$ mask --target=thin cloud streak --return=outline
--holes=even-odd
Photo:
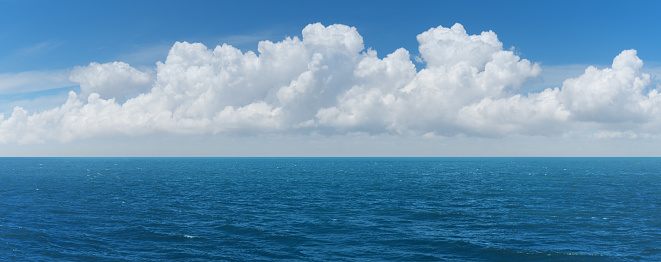
[[[29,56],[36,55],[56,49],[61,46],[65,44],[65,42],[61,41],[47,41],[39,43],[38,43],[34,45],[22,48],[17,51],[17,55],[22,56]]]
[[[75,85],[75,83],[69,81],[70,70],[55,70],[51,71],[31,71],[15,73],[8,73],[0,74],[0,94],[11,94],[26,93],[47,90],[60,88]]]

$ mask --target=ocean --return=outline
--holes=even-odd
[[[0,158],[0,261],[661,261],[661,158]]]

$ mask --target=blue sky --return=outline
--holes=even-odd
[[[417,36],[431,29],[461,24],[467,35],[479,35],[485,31],[494,31],[504,50],[517,56],[514,62],[527,60],[542,69],[538,73],[533,66],[506,84],[506,89],[469,99],[461,106],[437,109],[454,111],[449,116],[435,115],[420,121],[391,120],[407,112],[394,110],[392,115],[374,120],[367,109],[363,121],[357,115],[342,119],[344,111],[356,112],[351,94],[365,102],[367,85],[348,93],[353,82],[327,99],[310,103],[323,103],[337,98],[337,103],[328,103],[307,115],[299,111],[282,119],[301,118],[296,123],[279,120],[272,127],[259,127],[257,131],[233,122],[238,127],[232,132],[222,128],[198,130],[192,127],[173,131],[168,127],[152,130],[134,129],[107,133],[91,131],[73,138],[61,135],[28,138],[8,135],[0,141],[26,155],[44,152],[44,148],[69,149],[72,155],[86,154],[72,149],[78,143],[100,143],[117,138],[130,145],[161,135],[175,146],[206,138],[222,144],[230,140],[239,148],[243,142],[258,138],[275,148],[270,154],[296,155],[297,150],[314,142],[347,145],[327,152],[315,151],[317,155],[340,153],[356,146],[356,139],[382,144],[389,141],[401,145],[417,143],[418,139],[432,139],[438,144],[454,144],[445,151],[424,150],[422,155],[448,155],[462,145],[479,145],[484,138],[494,144],[478,155],[496,155],[504,153],[491,147],[510,148],[500,140],[539,139],[538,144],[558,144],[556,139],[569,138],[587,142],[583,156],[604,152],[595,145],[616,144],[619,148],[623,137],[631,144],[650,144],[656,131],[656,100],[647,93],[657,87],[661,64],[660,37],[657,21],[661,3],[657,1],[416,1],[326,1],[19,1],[5,0],[0,2],[0,108],[7,122],[17,105],[25,109],[28,116],[62,107],[74,90],[83,108],[91,93],[99,93],[101,99],[115,98],[118,106],[133,97],[148,93],[152,87],[166,88],[161,69],[156,67],[156,61],[164,62],[175,42],[202,43],[210,50],[224,42],[245,53],[249,51],[257,53],[259,41],[267,40],[278,43],[289,37],[303,38],[302,30],[311,24],[320,23],[326,27],[337,24],[353,27],[362,38],[362,55],[369,47],[378,53],[377,58],[381,60],[401,47],[408,51],[416,72],[428,68],[434,54],[421,54]],[[492,105],[480,100],[512,102],[517,94],[532,99],[550,94],[543,89],[555,87],[568,91],[558,93],[559,130],[533,122],[554,122],[544,117],[523,126],[515,115],[502,116],[502,130],[492,134],[481,129],[495,120],[475,115],[464,115]],[[612,67],[613,59],[621,54],[625,64],[641,74],[631,77],[631,87],[604,85],[613,90],[608,101],[579,98],[583,85],[602,90],[587,80],[607,76],[606,72],[587,75],[575,85],[562,87],[564,79],[580,77],[590,65],[602,70]],[[272,114],[294,110],[310,110],[309,106],[287,106],[281,96],[276,103],[273,97],[278,90],[273,88],[262,96],[251,97],[243,105],[229,102],[221,107],[205,107],[206,113],[232,112],[267,105],[273,108]],[[644,109],[632,109],[630,104],[621,105],[630,115],[618,115],[600,107],[598,103],[620,103],[612,99],[625,90],[638,88],[636,81],[645,83],[641,95],[628,100]],[[287,85],[295,91],[294,81],[302,79],[292,70],[292,78],[282,79],[274,76],[272,85]],[[44,134],[58,133],[75,134],[60,127],[39,125]],[[206,148],[199,151],[203,155],[232,155],[231,148],[221,152]],[[110,76],[100,84],[92,81],[101,77],[89,74],[106,70]],[[287,146],[272,141],[292,139],[300,146]],[[121,155],[123,147],[113,146],[108,155]],[[332,74],[334,81],[346,75],[340,70]],[[64,114],[57,120],[43,120],[49,123],[62,122],[68,115]],[[505,151],[512,155],[523,154],[515,148]],[[636,58],[645,62],[642,68],[634,66]],[[228,93],[223,96],[244,97],[248,94]],[[593,107],[576,107],[582,101],[586,101]],[[347,29],[340,29],[346,37],[355,33]],[[411,147],[404,155],[416,154],[416,147]],[[182,50],[194,50],[194,46],[181,46]],[[419,80],[411,80],[415,85],[426,86]],[[4,125],[7,133],[19,132]],[[563,147],[559,147],[554,155],[562,155]],[[379,90],[386,100],[389,91]],[[181,106],[172,104],[171,114]],[[437,78],[446,71],[433,71]],[[13,151],[5,150],[2,154],[11,156]],[[244,155],[260,154],[247,150]],[[621,53],[632,48],[636,53]],[[423,79],[424,74],[409,79]],[[261,82],[247,85],[269,85]],[[488,112],[501,112],[495,107]],[[147,150],[143,155],[156,154]],[[360,155],[370,155],[370,149]],[[397,150],[386,155],[398,155]]]
[[[416,35],[432,27],[460,23],[471,33],[494,30],[506,47],[513,46],[526,58],[550,65],[575,64],[608,64],[614,55],[625,49],[635,48],[645,61],[661,61],[661,51],[657,48],[659,40],[657,12],[661,6],[657,1],[524,1],[423,1],[413,2],[391,1],[282,1],[46,1],[28,1],[0,1],[0,23],[3,27],[0,37],[0,71],[7,72],[62,69],[95,62],[110,62],[125,58],[138,65],[150,65],[165,58],[166,53],[150,53],[151,48],[168,48],[176,41],[201,42],[209,46],[219,44],[223,40],[244,50],[254,50],[259,40],[279,41],[286,36],[300,35],[301,28],[310,23],[319,22],[327,25],[338,23],[356,27],[365,39],[366,46],[386,55],[401,46],[415,53],[417,48]]]

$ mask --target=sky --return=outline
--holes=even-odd
[[[661,9],[660,1],[330,1],[34,1],[0,0],[0,156],[437,156],[661,156],[661,98],[659,94],[661,67],[657,11]]]

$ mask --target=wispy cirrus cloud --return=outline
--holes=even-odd
[[[56,49],[61,46],[65,44],[65,43],[66,42],[62,41],[48,40],[50,41],[46,41],[42,42],[29,46],[24,47],[18,50],[17,53],[19,55],[36,55]]]
[[[0,94],[7,94],[24,93],[54,89],[75,85],[76,84],[69,81],[70,70],[54,70],[52,71],[32,71],[13,73],[6,73],[0,74]]]

